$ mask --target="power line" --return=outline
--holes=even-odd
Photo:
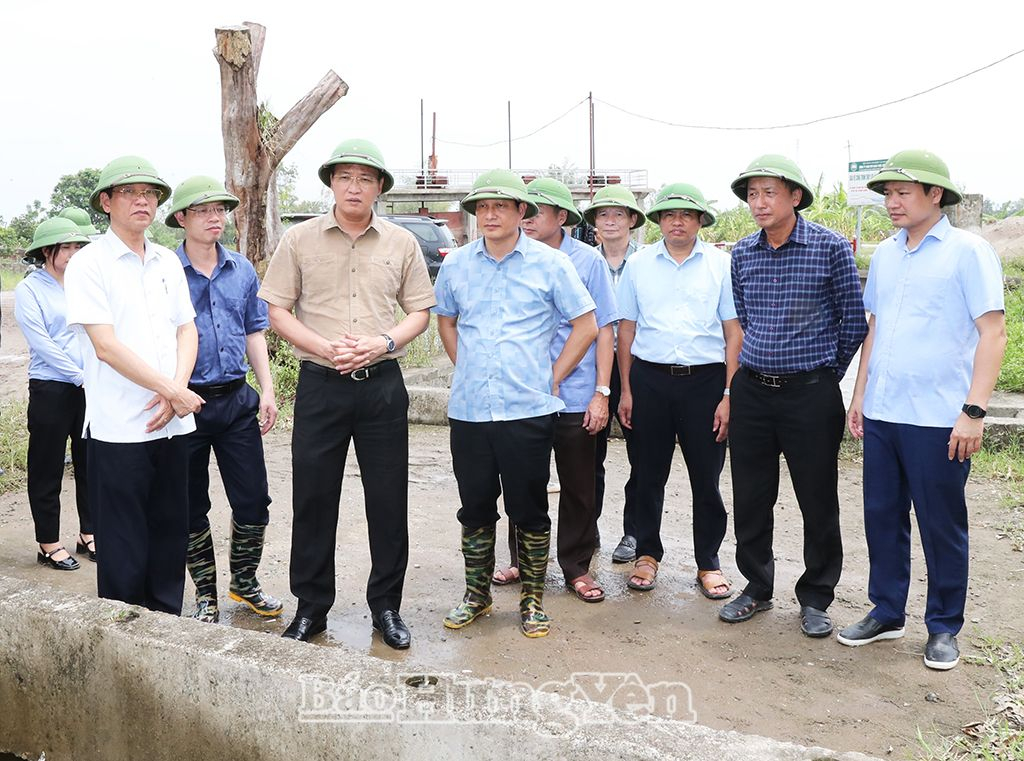
[[[625,114],[641,119],[674,127],[693,129],[728,131],[764,131],[807,126],[869,112],[913,99],[955,83],[993,67],[1023,53],[1024,49],[1020,49],[986,65],[921,91],[899,98],[875,105],[839,114],[822,117],[802,122],[768,126],[732,126],[687,124],[673,122],[637,113],[600,99],[594,98],[599,102]]]
[[[568,115],[577,108],[588,100],[585,96],[583,99],[555,118],[527,134],[512,138],[512,142],[523,140],[535,135],[559,121]],[[491,147],[505,144],[510,141],[506,138],[489,143],[479,144],[445,140],[441,138],[436,138],[437,142],[464,147],[480,148]]]

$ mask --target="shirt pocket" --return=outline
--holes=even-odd
[[[316,304],[324,304],[335,300],[340,292],[339,272],[342,263],[337,253],[329,251],[309,253],[301,258],[299,268],[301,279],[300,288],[301,300]]]
[[[382,288],[384,293],[397,294],[400,289],[402,281],[402,258],[396,254],[385,253],[374,255],[370,261],[369,275],[372,286]]]

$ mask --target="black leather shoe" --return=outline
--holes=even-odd
[[[838,642],[847,646],[856,647],[872,643],[876,641],[900,638],[904,636],[905,629],[903,624],[882,624],[871,616],[867,615],[860,621],[841,630],[837,635]]]
[[[282,635],[283,638],[288,638],[303,642],[307,641],[312,637],[325,631],[327,627],[326,617],[312,618],[297,615]]]
[[[773,605],[772,600],[757,600],[748,594],[744,593],[722,607],[719,613],[720,619],[728,623],[736,623],[746,621],[753,617],[756,613],[772,609]]]
[[[924,663],[929,668],[937,670],[949,670],[955,667],[959,661],[959,651],[955,635],[948,633],[940,633],[936,634],[930,634],[925,648]]]
[[[612,554],[612,563],[625,563],[634,562],[636,558],[636,550],[637,542],[635,537],[627,534],[623,536]]]
[[[407,626],[402,619],[398,611],[394,610],[385,610],[372,616],[372,624],[374,629],[380,632],[383,640],[388,646],[394,649],[407,649],[411,643],[411,634]]]
[[[67,558],[60,560],[54,560],[51,556],[65,549],[63,547],[60,547],[50,552],[45,553],[41,551],[37,553],[37,562],[59,571],[73,571],[80,569],[80,564],[69,554]]]
[[[801,630],[804,635],[814,638],[821,638],[826,637],[832,633],[833,629],[833,622],[829,616],[825,611],[809,606],[801,606]]]

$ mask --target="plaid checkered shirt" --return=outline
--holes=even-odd
[[[780,375],[832,367],[841,379],[868,331],[859,276],[849,242],[840,235],[797,214],[796,224],[787,242],[775,250],[771,247],[763,230],[740,240],[732,250],[732,284],[737,312],[745,334],[740,359],[741,365],[757,372]]]

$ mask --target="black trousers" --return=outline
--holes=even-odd
[[[571,581],[589,572],[589,567],[597,544],[594,499],[595,486],[594,467],[595,438],[583,426],[584,413],[555,413],[553,451],[560,484],[557,523],[557,558],[566,580]],[[518,567],[518,540],[514,523],[509,523],[510,566]]]
[[[838,496],[838,454],[845,423],[845,409],[838,381],[832,370],[825,368],[805,375],[805,379],[816,378],[818,382],[787,385],[782,388],[769,388],[756,381],[743,368],[735,375],[732,385],[730,448],[734,496],[734,519],[737,547],[737,565],[748,583],[744,591],[756,599],[767,600],[774,595],[774,563],[773,548],[774,508],[778,495],[780,472],[779,453],[785,457],[802,518],[805,570],[795,586],[799,603],[824,610],[831,604],[841,574],[843,559]]]
[[[138,443],[110,443],[88,438],[90,503],[93,508],[97,549],[97,584],[100,597],[143,606],[152,610],[180,615],[184,588],[188,512],[187,498],[188,449],[184,435]]]
[[[41,544],[60,542],[60,496],[64,471],[67,442],[70,437],[75,479],[75,491],[80,533],[93,534],[93,528],[89,505],[86,445],[82,437],[85,409],[84,390],[69,383],[48,380],[30,379],[27,419],[29,434],[27,466],[28,496],[35,529],[36,541]]]
[[[660,562],[664,554],[660,533],[666,483],[669,478],[676,442],[682,451],[691,487],[692,499],[694,557],[699,570],[719,569],[718,552],[726,531],[727,517],[719,489],[719,480],[725,457],[725,443],[716,443],[713,428],[715,410],[722,399],[725,381],[725,364],[705,366],[686,376],[673,376],[639,359],[634,359],[631,371],[634,472],[637,502],[637,556],[650,555]]]
[[[461,505],[457,518],[465,528],[480,528],[495,525],[499,518],[497,501],[504,491],[504,509],[511,523],[527,531],[550,531],[547,490],[554,431],[554,414],[517,420],[489,422],[468,422],[450,419],[450,442],[454,471],[458,484]]]
[[[595,506],[596,520],[602,515],[605,490],[605,461],[607,453],[607,443],[611,431],[612,419],[618,419],[618,408],[621,397],[621,381],[617,363],[613,363],[609,387],[611,391],[609,398],[609,421],[607,426],[595,436],[595,461],[596,481]],[[620,419],[620,427],[624,437],[627,459],[630,466],[630,473],[624,487],[623,520],[623,535],[636,536],[635,516],[636,484],[633,474],[632,430],[621,425]]]
[[[292,444],[293,489],[293,521],[290,575],[291,591],[298,599],[297,615],[316,617],[326,615],[335,601],[335,550],[343,475],[350,443],[354,442],[364,494],[371,565],[365,596],[372,613],[400,608],[408,557],[408,396],[397,361],[387,359],[373,376],[360,382],[308,361],[301,364],[295,404]]]
[[[250,385],[244,383],[235,390],[223,396],[204,395],[206,401],[196,418],[196,430],[186,437],[189,448],[189,531],[194,534],[210,527],[208,516],[211,506],[209,495],[209,464],[211,449],[215,454],[218,467],[235,522],[242,525],[266,525],[269,521],[270,499],[262,438],[258,424],[259,395]]]

